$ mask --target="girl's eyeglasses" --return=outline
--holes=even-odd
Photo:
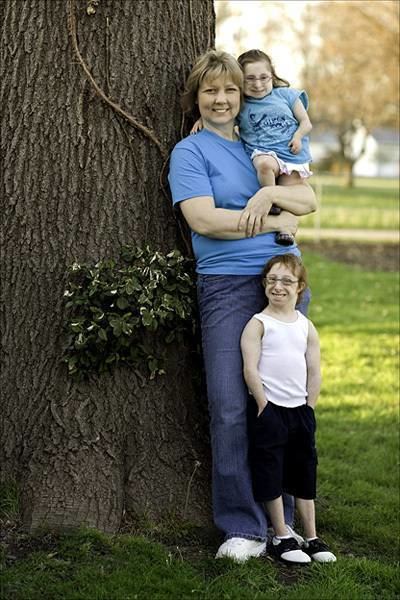
[[[268,285],[275,285],[279,280],[283,286],[288,287],[298,282],[298,279],[294,280],[288,277],[281,277],[281,278],[273,276],[267,276],[266,275],[265,280]]]
[[[249,84],[256,83],[254,82],[259,81],[262,83],[266,83],[268,82],[272,79],[272,75],[268,76],[262,76],[258,77],[252,76],[248,76],[244,78],[244,81]]]

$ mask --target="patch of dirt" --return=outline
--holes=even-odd
[[[317,253],[329,259],[339,262],[360,266],[367,270],[376,271],[395,272],[399,271],[399,245],[390,243],[366,243],[329,240],[322,240],[318,242],[313,242],[308,240],[300,242],[300,249],[303,251]]]
[[[41,551],[52,552],[57,548],[58,540],[58,536],[51,533],[46,533],[36,536],[30,535],[23,530],[19,523],[14,523],[10,521],[0,520],[0,545],[2,558],[6,566],[12,564],[18,560],[23,560],[33,552]]]

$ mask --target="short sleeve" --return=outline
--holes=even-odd
[[[181,147],[175,147],[171,155],[170,164],[170,168],[168,178],[174,205],[184,200],[200,196],[209,196],[213,197],[213,192],[205,161],[201,155],[189,148]]]
[[[287,94],[287,98],[289,105],[292,110],[296,100],[300,100],[306,110],[308,109],[308,96],[306,91],[304,90],[296,90],[292,88],[284,88]]]
[[[305,90],[302,90],[297,93],[299,93],[298,98],[302,103],[306,111],[307,110],[308,110],[309,105],[309,101],[308,96]]]
[[[299,90],[292,88],[285,88],[275,88],[278,95],[285,101],[291,110],[293,110],[294,104],[299,98],[306,110],[307,110],[309,105],[308,96],[305,90]]]

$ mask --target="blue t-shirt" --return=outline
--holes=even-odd
[[[289,149],[288,145],[299,125],[293,113],[293,106],[299,98],[307,111],[308,105],[308,98],[306,92],[284,87],[276,87],[265,97],[257,99],[250,97],[245,97],[245,103],[237,119],[240,130],[240,135],[250,156],[255,149],[266,151],[273,151],[284,161],[298,164],[311,162],[311,157],[309,149],[309,139],[306,135],[302,139],[302,148],[299,154],[293,154]]]
[[[191,198],[199,196],[212,196],[217,208],[241,210],[245,207],[248,201],[260,188],[255,170],[240,140],[236,142],[227,140],[204,128],[200,133],[186,137],[176,145],[171,155],[169,176],[168,177],[174,205]],[[192,231],[192,244],[197,263],[196,272],[203,274],[248,275],[259,274],[267,261],[273,256],[289,252],[300,255],[296,244],[286,247],[276,244],[273,233],[262,234],[255,237],[236,240],[212,239]]]

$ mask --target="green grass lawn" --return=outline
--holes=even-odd
[[[308,267],[313,295],[311,318],[319,330],[322,348],[324,384],[317,411],[319,460],[319,493],[317,501],[317,518],[320,535],[328,541],[338,556],[338,562],[330,565],[312,564],[309,568],[279,566],[267,558],[254,559],[242,565],[211,558],[215,547],[196,546],[193,532],[188,529],[162,537],[164,544],[155,542],[154,538],[123,535],[110,536],[85,531],[46,539],[45,533],[37,538],[38,546],[20,560],[8,562],[2,573],[2,596],[8,600],[129,600],[174,600],[178,599],[247,600],[279,599],[284,600],[354,600],[394,599],[399,597],[398,556],[399,521],[398,430],[398,275],[393,273],[371,272],[332,262],[316,255],[306,254],[305,261]]]
[[[318,214],[314,213],[301,219],[301,227],[314,227],[319,220],[321,228],[377,229],[399,229],[399,188],[397,180],[381,179],[356,178],[354,188],[346,188],[344,178],[316,175],[311,178],[310,182],[316,192],[319,206]]]

